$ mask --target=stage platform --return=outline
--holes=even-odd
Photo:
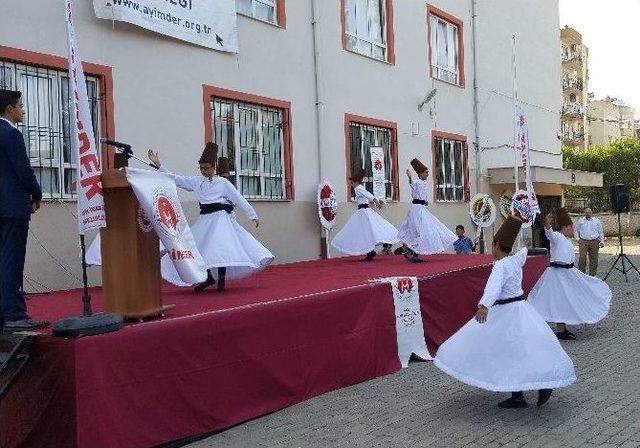
[[[381,256],[366,264],[353,257],[273,266],[249,279],[228,282],[228,290],[221,294],[214,289],[201,294],[167,285],[163,287],[163,303],[176,305],[164,317],[142,323],[131,323],[119,332],[75,339],[57,338],[45,330],[38,339],[35,360],[0,406],[0,447],[148,448],[199,434],[221,430],[327,392],[401,370],[397,355],[393,298],[389,284],[371,283],[372,279],[396,276],[418,276],[425,339],[431,354],[474,314],[493,261],[490,256],[437,255],[426,257],[426,263],[409,264],[401,256]],[[81,291],[62,291],[29,299],[28,309],[33,318],[54,320],[81,313]],[[529,257],[524,276],[525,292],[529,291],[549,263],[546,255]],[[91,289],[95,311],[101,310],[101,289]]]

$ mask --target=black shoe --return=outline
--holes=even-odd
[[[11,321],[6,321],[4,325],[5,330],[9,332],[15,331],[28,330],[34,330],[43,328],[48,326],[49,322],[45,320],[35,320],[28,317],[19,320]]]
[[[537,406],[539,407],[545,404],[549,399],[552,393],[552,389],[541,389],[538,391],[538,395]]]
[[[207,270],[207,279],[203,282],[195,286],[194,289],[195,292],[201,292],[205,290],[208,287],[216,283],[214,278],[209,270]]]
[[[499,408],[522,408],[527,407],[527,403],[524,397],[515,397],[513,396],[503,401],[498,403]]]
[[[365,258],[360,261],[367,262],[372,261],[376,255],[377,255],[375,251],[370,251],[372,252],[367,253]]]
[[[217,290],[221,292],[226,290],[226,281],[225,277],[221,277],[218,279]]]
[[[565,329],[563,332],[557,332],[555,333],[558,339],[563,340],[574,340],[576,339],[576,335],[568,330]]]

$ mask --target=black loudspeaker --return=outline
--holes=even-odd
[[[612,210],[613,213],[628,213],[630,209],[629,198],[629,194],[625,185],[623,184],[616,184],[611,186],[610,195]]]

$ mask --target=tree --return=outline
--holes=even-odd
[[[625,184],[629,191],[632,204],[640,201],[640,139],[627,138],[613,142],[607,145],[599,145],[584,151],[576,151],[568,147],[563,148],[563,160],[564,168],[570,169],[604,173],[603,188],[591,188],[577,187],[568,189],[566,197],[575,199],[580,198],[585,200],[586,204],[596,211],[606,211],[610,210],[609,196],[610,186],[619,183]]]

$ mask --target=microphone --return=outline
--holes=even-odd
[[[100,141],[101,143],[112,146],[124,149],[131,149],[131,145],[124,143],[119,142],[110,140],[103,138],[101,138]]]

